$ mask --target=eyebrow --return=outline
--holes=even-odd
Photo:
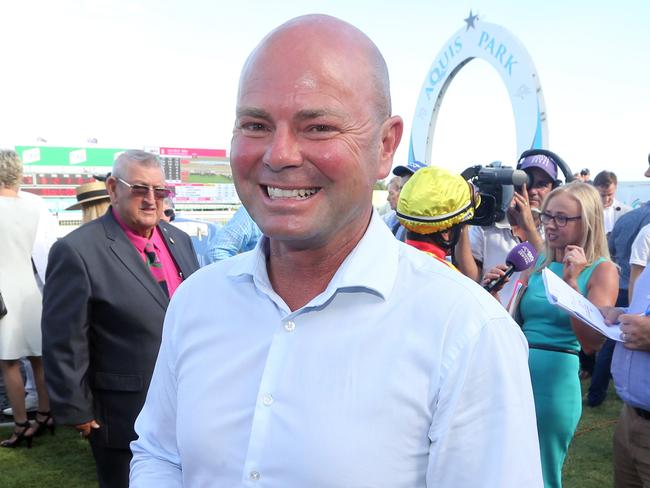
[[[237,118],[246,116],[250,117],[263,119],[270,120],[271,118],[270,114],[266,111],[260,108],[250,107],[244,107],[242,108],[237,108],[236,113]]]
[[[331,116],[339,118],[343,118],[343,114],[337,111],[324,109],[308,109],[299,111],[294,117],[294,119],[301,121],[313,119],[326,116]]]
[[[344,114],[338,111],[325,109],[304,109],[306,110],[301,110],[296,113],[293,118],[298,121],[304,121],[326,116],[331,116],[339,118],[343,118]],[[255,107],[243,107],[237,109],[236,114],[237,117],[249,117],[267,120],[272,120],[270,113],[263,109]]]

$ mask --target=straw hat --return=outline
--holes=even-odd
[[[435,167],[428,167],[419,170],[410,178],[401,191],[396,212],[398,220],[406,229],[421,234],[427,234],[444,231],[460,223],[471,221],[480,202],[480,197],[462,176],[453,174],[443,168]]]
[[[81,185],[76,188],[76,194],[77,202],[65,210],[76,210],[81,209],[83,205],[94,201],[106,199],[106,200],[110,200],[106,187],[104,182],[98,181],[87,183]]]

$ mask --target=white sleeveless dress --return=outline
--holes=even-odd
[[[34,276],[31,259],[31,255],[39,219],[39,209],[34,203],[20,198],[0,196],[0,291],[6,304],[8,312],[0,321],[0,359],[7,360],[30,356],[41,356],[42,352],[41,330],[40,325],[42,306],[42,298]]]

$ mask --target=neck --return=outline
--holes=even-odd
[[[330,239],[323,246],[304,248],[296,248],[281,241],[269,239],[269,257],[267,261],[268,275],[274,291],[281,297],[292,311],[301,308],[325,290],[342,263],[356,246],[366,232],[367,224],[349,236],[345,241]]]
[[[11,197],[16,197],[18,193],[18,189],[16,188],[6,187],[2,186],[1,188],[0,186],[0,196]]]
[[[132,229],[134,232],[142,237],[149,239],[152,235],[153,233],[153,229],[141,229],[135,230],[137,229]]]

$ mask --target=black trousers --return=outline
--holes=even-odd
[[[130,449],[121,449],[107,448],[99,437],[91,434],[90,441],[92,451],[96,464],[97,475],[100,488],[129,488],[129,473],[130,463],[132,456]]]

